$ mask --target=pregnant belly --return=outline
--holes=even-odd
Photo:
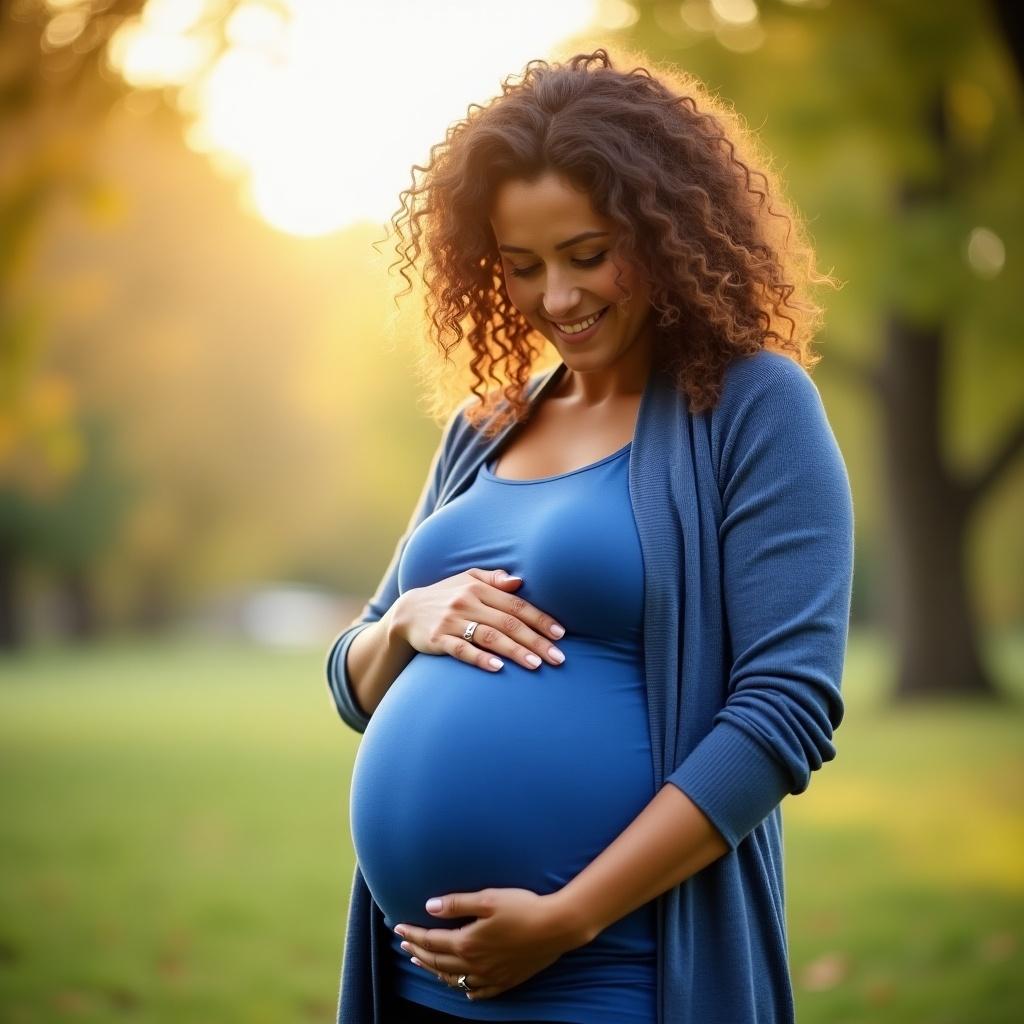
[[[370,720],[355,759],[350,796],[350,824],[355,852],[367,885],[390,927],[400,922],[429,926],[459,927],[473,918],[437,920],[423,909],[429,896],[494,887],[522,887],[542,894],[556,891],[595,858],[631,822],[655,794],[642,667],[630,656],[585,640],[561,640],[566,663],[528,671],[505,658],[505,668],[493,674],[446,656],[417,654],[392,685]]]

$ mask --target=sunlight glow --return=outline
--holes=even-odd
[[[141,18],[127,24],[111,43],[111,63],[130,83],[138,86],[181,85],[179,105],[188,118],[187,144],[209,155],[217,166],[245,167],[249,201],[260,216],[279,229],[297,235],[323,235],[360,219],[384,223],[396,208],[400,191],[409,186],[411,165],[426,163],[431,145],[443,139],[449,124],[465,116],[469,103],[484,102],[499,92],[502,77],[521,72],[528,59],[551,57],[555,46],[609,19],[624,24],[635,11],[629,3],[604,0],[520,0],[514,5],[481,5],[470,0],[424,3],[415,0],[395,0],[351,6],[325,0],[288,0],[273,7],[257,0],[242,0],[224,27],[229,48],[200,75],[196,70],[210,39],[203,33],[204,0],[150,0]]]
[[[597,8],[594,16],[597,23],[602,28],[613,31],[629,28],[639,20],[639,11],[630,3],[625,0],[597,0]]]
[[[746,25],[755,21],[758,17],[758,9],[753,0],[711,0],[711,8],[714,16],[726,23],[738,25]]]
[[[970,231],[966,248],[967,260],[973,271],[982,278],[994,278],[1002,272],[1005,262],[1005,246],[1002,240],[996,233],[985,227],[979,226]]]
[[[127,21],[112,37],[109,46],[110,60],[128,84],[140,89],[183,84],[193,79],[207,63],[213,51],[214,40],[200,37],[159,33],[138,22]]]
[[[81,35],[88,22],[89,13],[87,8],[80,7],[57,14],[49,20],[44,31],[41,43],[44,49],[57,49],[71,44]]]

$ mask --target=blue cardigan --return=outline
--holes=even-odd
[[[729,848],[725,854],[658,898],[658,1024],[780,1024],[795,1021],[786,932],[781,801],[808,788],[811,772],[837,756],[832,737],[845,712],[840,687],[847,642],[853,571],[853,504],[846,467],[814,382],[801,366],[785,354],[765,350],[735,359],[726,370],[721,399],[714,409],[694,415],[665,372],[652,368],[640,403],[629,464],[629,490],[645,565],[644,646],[655,789],[669,782],[687,794],[721,833]],[[357,620],[338,635],[327,656],[325,675],[341,720],[361,734],[370,720],[354,702],[344,663],[348,646],[360,630],[380,619],[397,597],[397,567],[404,544],[419,522],[467,488],[479,466],[502,446],[519,425],[508,424],[497,437],[485,441],[461,416],[468,400],[450,416],[410,522],[373,597]],[[337,1018],[339,1024],[383,1024],[381,979],[388,952],[388,930],[356,864],[352,885]],[[564,362],[529,379],[528,396],[534,404],[555,387],[567,368]]]

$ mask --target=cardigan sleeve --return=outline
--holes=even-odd
[[[464,407],[464,402],[449,418],[437,448],[433,454],[426,478],[406,528],[398,540],[389,563],[373,595],[364,606],[359,616],[336,637],[328,651],[325,668],[328,687],[340,718],[355,731],[363,734],[371,718],[356,702],[346,665],[347,651],[356,635],[373,623],[380,620],[399,596],[398,568],[406,543],[419,524],[429,516],[436,506],[448,467],[454,425],[459,418]]]
[[[719,485],[723,508],[719,536],[726,652],[732,651],[726,702],[713,718],[711,729],[666,779],[689,796],[733,848],[789,794],[799,794],[808,787],[811,773],[836,756],[832,734],[842,721],[844,706],[840,688],[848,633],[854,556],[853,505],[846,467],[817,389],[803,367],[783,355],[737,399],[720,432]]]

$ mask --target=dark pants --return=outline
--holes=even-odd
[[[480,1024],[480,1022],[470,1018],[445,1013],[393,995],[387,1017],[387,1024]],[[502,1024],[570,1024],[570,1022],[546,1021],[515,1021]]]

